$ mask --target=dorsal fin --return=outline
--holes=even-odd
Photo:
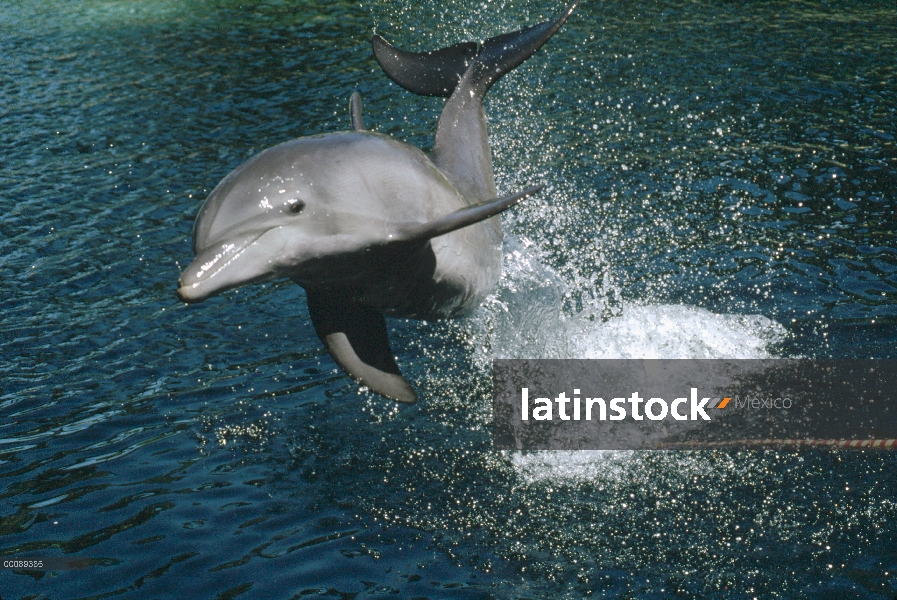
[[[462,43],[431,52],[416,53],[404,51],[394,47],[379,35],[375,35],[372,40],[374,55],[384,72],[395,82],[409,91],[422,95],[447,97],[451,95],[478,51],[478,44],[470,42]]]
[[[350,98],[350,113],[353,131],[364,131],[365,129],[362,114],[362,100],[360,95],[358,92],[354,92]]]

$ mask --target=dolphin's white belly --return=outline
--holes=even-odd
[[[437,261],[436,270],[433,276],[434,289],[433,298],[439,300],[419,317],[428,319],[462,316],[474,310],[494,288],[500,278],[502,258],[501,249],[501,238],[484,222],[432,239],[431,244]],[[490,221],[500,219],[494,216]]]

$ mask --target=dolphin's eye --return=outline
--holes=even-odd
[[[301,212],[305,207],[305,203],[300,200],[293,200],[288,209],[290,213],[297,214]]]

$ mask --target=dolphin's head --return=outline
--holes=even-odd
[[[294,140],[266,150],[233,171],[214,189],[200,210],[193,231],[194,260],[179,277],[178,297],[185,302],[198,302],[218,293],[248,283],[288,276],[301,283],[311,281],[318,283],[340,277],[345,258],[362,253],[365,248],[390,240],[391,224],[383,215],[387,212],[377,172],[359,163],[357,146],[366,144],[362,134],[337,134]]]
[[[383,281],[384,274],[401,274],[419,258],[428,264],[427,241],[490,218],[541,188],[537,188],[472,206],[420,150],[377,133],[353,132],[301,138],[268,149],[231,172],[212,192],[200,210],[194,226],[193,247],[195,258],[179,277],[178,297],[185,302],[198,302],[227,289],[285,276],[306,287],[360,286]]]

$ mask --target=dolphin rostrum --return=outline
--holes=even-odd
[[[575,8],[575,1],[558,18],[478,43],[462,43],[428,53],[402,52],[375,34],[372,41],[375,57],[387,75],[402,87],[417,94],[449,97],[440,116],[431,157],[403,142],[364,129],[360,97],[354,93],[350,103],[353,131],[304,137],[272,147],[239,166],[217,185],[200,209],[193,230],[194,261],[180,275],[178,297],[185,302],[196,302],[243,284],[286,277],[303,286],[315,331],[339,366],[361,384],[382,395],[407,404],[416,400],[416,393],[401,374],[390,348],[384,315],[430,320],[468,315],[498,283],[501,267],[502,237],[499,213],[542,188],[538,186],[497,199],[483,101],[485,94],[499,78],[526,60],[560,28]]]

